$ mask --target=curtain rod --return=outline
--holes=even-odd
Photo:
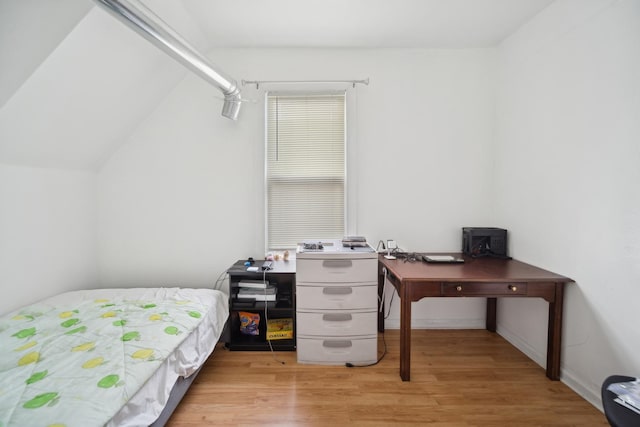
[[[369,78],[367,78],[363,80],[304,80],[280,81],[274,80],[270,81],[248,80],[242,80],[242,86],[249,85],[256,85],[257,90],[261,84],[280,83],[286,84],[307,83],[348,83],[352,84],[355,89],[355,84],[360,84],[369,85]]]

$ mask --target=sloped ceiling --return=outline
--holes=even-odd
[[[2,66],[0,81],[0,163],[18,165],[70,169],[97,170],[188,72],[182,66],[88,0],[1,0],[0,5],[0,62]],[[347,47],[370,48],[385,47],[470,48],[494,46],[550,4],[551,0],[264,0],[143,0],[147,5],[203,53],[217,47]],[[239,80],[245,76],[232,76]]]
[[[88,170],[98,170],[106,158],[124,142],[127,136],[159,103],[186,74],[185,68],[88,0],[83,0],[90,5],[90,10],[76,25],[69,29],[61,41],[24,80],[20,86],[0,109],[0,163],[40,167]],[[204,48],[202,34],[178,2],[156,1],[153,9],[162,17],[171,17],[172,25],[199,48]],[[37,33],[30,36],[39,39],[47,34]],[[44,4],[51,0],[39,0]]]
[[[59,0],[55,2],[45,2],[38,0],[22,0],[18,1],[0,1],[0,57],[2,65],[2,71],[0,75],[0,108],[33,72],[59,44],[92,7],[91,3],[84,0]]]

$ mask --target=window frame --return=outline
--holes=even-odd
[[[355,96],[346,87],[328,88],[301,88],[288,89],[273,88],[265,90],[264,107],[264,212],[264,244],[266,252],[285,250],[295,250],[295,246],[291,247],[271,247],[269,239],[269,196],[268,192],[269,180],[268,175],[269,125],[269,98],[275,95],[292,96],[337,95],[344,95],[344,136],[343,147],[344,151],[343,178],[343,234],[353,234],[352,227],[355,223],[354,190],[350,174],[353,168],[353,149],[352,145],[353,137],[352,128],[349,123],[353,118]],[[306,236],[312,240],[315,236]],[[343,236],[335,236],[339,238]]]

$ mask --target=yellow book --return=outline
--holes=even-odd
[[[279,319],[268,319],[267,323],[267,327],[266,340],[293,339],[293,318],[281,318]]]

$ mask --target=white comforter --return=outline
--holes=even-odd
[[[0,426],[102,426],[106,424],[149,423],[155,419],[166,402],[170,388],[178,376],[189,376],[208,358],[220,335],[228,314],[227,299],[222,292],[209,289],[142,288],[136,289],[111,289],[69,292],[16,311],[0,319]],[[149,380],[153,387],[140,391]]]

